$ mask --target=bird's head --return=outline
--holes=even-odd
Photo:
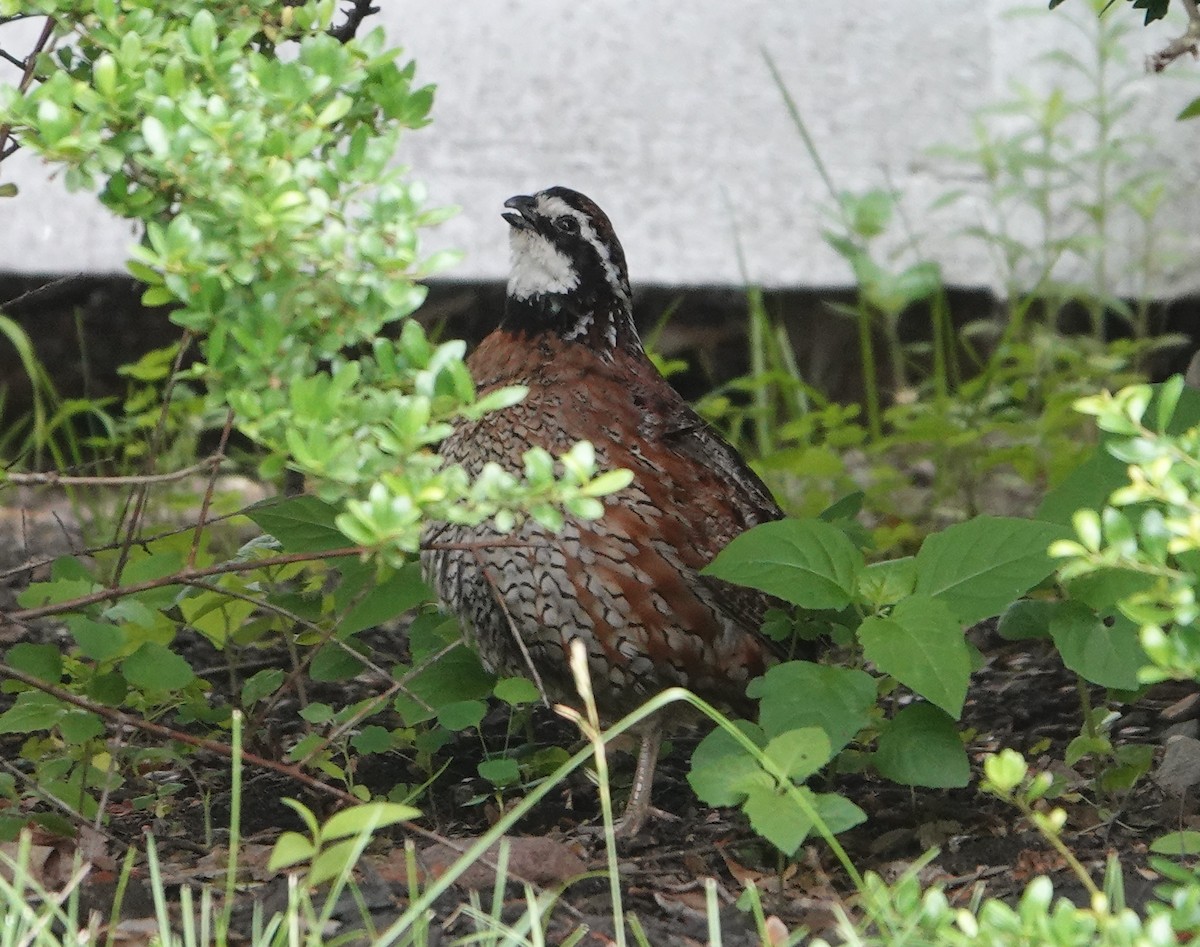
[[[623,249],[606,214],[585,195],[565,187],[553,187],[531,195],[514,196],[505,202],[504,219],[510,224],[511,268],[507,289],[506,324],[510,330],[553,331],[568,341],[577,340],[602,350],[611,350],[623,345],[640,345],[632,317],[631,294]]]

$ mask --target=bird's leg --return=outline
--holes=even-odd
[[[629,838],[637,835],[643,826],[649,813],[654,775],[663,734],[663,726],[659,715],[655,715],[641,733],[641,740],[636,768],[629,798],[622,816],[616,824],[615,833],[618,837]]]

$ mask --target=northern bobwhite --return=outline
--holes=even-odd
[[[422,566],[438,597],[459,619],[487,666],[498,673],[527,675],[540,685],[545,699],[570,703],[577,697],[568,666],[569,642],[578,638],[585,646],[601,718],[616,719],[667,686],[681,685],[720,705],[744,707],[746,684],[770,663],[769,648],[758,632],[769,598],[698,574],[732,538],[752,526],[783,516],[766,487],[730,445],[708,427],[661,376],[645,353],[635,327],[624,253],[607,217],[595,203],[575,190],[557,187],[507,200],[512,260],[503,319],[467,360],[480,393],[511,384],[529,387],[522,403],[457,426],[439,452],[475,476],[488,461],[520,473],[524,451],[536,445],[558,455],[582,439],[594,444],[599,469],[626,468],[635,474],[629,486],[605,499],[605,516],[592,522],[569,517],[558,535],[529,519],[515,532],[501,535],[488,526],[435,524],[423,536]],[[637,832],[646,817],[662,727],[657,720],[645,728],[631,795],[620,828],[625,836]]]

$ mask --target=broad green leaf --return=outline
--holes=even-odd
[[[520,769],[517,761],[509,758],[496,758],[482,761],[478,764],[477,769],[479,776],[499,788],[515,785],[520,779]]]
[[[1136,690],[1139,686],[1137,670],[1150,662],[1140,644],[1136,626],[1124,616],[1116,615],[1109,626],[1090,609],[1081,603],[1066,602],[1055,614],[1050,623],[1050,633],[1065,665],[1090,682],[1107,687],[1124,690]]]
[[[428,667],[412,676],[404,685],[404,691],[395,699],[394,706],[408,726],[427,720],[445,706],[461,701],[483,701],[489,696],[494,685],[494,677],[484,670],[476,654],[466,647],[457,647],[442,656]],[[394,672],[400,677],[405,677],[407,669],[400,667]],[[425,705],[433,708],[432,714]]]
[[[1022,599],[1009,606],[1001,616],[997,628],[998,634],[1009,640],[1021,640],[1049,636],[1049,627],[1052,616],[1061,603],[1032,599]]]
[[[13,706],[0,715],[0,733],[28,733],[52,728],[68,710],[66,706],[55,698],[40,691],[27,691],[19,694]]]
[[[802,781],[823,767],[832,757],[829,738],[820,727],[806,727],[781,734],[771,739],[763,750],[767,758],[792,780]]]
[[[944,602],[919,593],[901,601],[887,618],[871,617],[864,621],[857,632],[866,657],[880,669],[956,718],[960,715],[971,669],[970,653],[961,626]]]
[[[420,811],[410,806],[387,802],[373,802],[341,810],[331,816],[321,828],[321,837],[323,841],[340,838],[356,836],[364,832],[373,832],[399,822],[411,820],[420,816]]]
[[[392,749],[395,743],[391,731],[384,727],[372,724],[364,727],[351,740],[351,744],[359,754],[382,753]]]
[[[355,654],[356,641],[346,644],[330,643],[319,648],[314,655],[310,667],[310,675],[313,680],[327,682],[347,680],[359,674],[363,670],[364,664]]]
[[[99,622],[79,614],[66,617],[65,621],[83,656],[94,661],[102,662],[118,656],[124,651],[128,639],[123,629],[116,625],[105,622]]]
[[[273,847],[267,868],[272,871],[279,871],[310,859],[315,852],[314,844],[306,837],[296,832],[288,831],[281,834]]]
[[[183,689],[195,679],[194,673],[187,661],[164,646],[154,642],[146,642],[122,662],[121,669],[127,681],[133,686],[147,692],[153,693]]]
[[[1095,571],[1074,577],[1064,583],[1072,600],[1100,611],[1107,611],[1122,601],[1154,586],[1156,580],[1154,576],[1132,570],[1102,567]]]
[[[487,708],[484,702],[477,700],[465,700],[443,705],[438,710],[438,720],[439,724],[449,730],[457,732],[478,726],[482,720]]]
[[[900,710],[881,733],[872,760],[880,774],[893,781],[904,785],[940,788],[954,788],[967,786],[970,776],[969,762],[965,748],[952,719],[941,710],[927,703],[916,703]]]
[[[743,807],[754,829],[786,855],[793,855],[813,830],[813,822],[791,795],[767,783],[757,783],[751,788]],[[805,787],[798,787],[796,791],[810,804],[832,832],[841,833],[865,820],[865,813],[850,801],[836,794],[817,794]]]
[[[772,667],[762,678],[752,681],[748,688],[749,697],[761,698],[759,721],[766,734],[773,736],[806,727],[820,727],[829,738],[831,755],[840,752],[870,720],[870,712],[876,702],[876,683],[870,675],[860,670],[793,661]]]
[[[1200,832],[1193,830],[1182,830],[1163,835],[1154,840],[1149,847],[1151,851],[1157,854],[1166,855],[1194,856],[1200,853]]]
[[[276,691],[283,683],[285,676],[284,670],[277,668],[267,668],[258,672],[245,681],[241,690],[241,698],[242,706],[248,708]]]
[[[864,567],[863,556],[840,529],[819,520],[785,520],[762,524],[738,536],[703,570],[703,574],[758,589],[805,608],[814,609],[840,609],[850,603],[856,591],[857,577]]]
[[[1052,573],[1055,563],[1046,553],[1050,543],[1070,536],[1071,532],[1061,525],[1017,518],[981,516],[931,535],[925,540],[916,556],[917,580],[915,590],[945,602],[955,619],[965,625],[999,614],[1007,606]]]
[[[5,653],[5,662],[12,667],[42,681],[53,684],[58,684],[62,676],[62,653],[56,645],[22,642],[14,645]]]
[[[526,678],[520,677],[514,677],[498,680],[493,691],[495,697],[508,704],[515,705],[535,703],[539,700],[540,695],[535,684]]]
[[[693,753],[687,780],[699,799],[712,806],[731,806],[740,804],[746,797],[750,787],[759,781],[772,782],[756,760],[722,728],[717,728],[702,740]],[[735,721],[735,725],[757,745],[761,746],[765,739],[759,726],[745,721]]]
[[[421,576],[419,562],[410,562],[395,570],[388,569],[380,580],[375,564],[355,562],[353,566],[343,569],[343,583],[334,596],[339,608],[343,607],[343,602],[353,603],[348,612],[338,623],[339,635],[352,634],[367,628],[375,627],[408,611],[418,605],[431,599],[432,595]],[[351,570],[357,576],[361,576],[361,581],[352,581]]]
[[[257,525],[276,538],[286,552],[320,552],[347,547],[353,545],[335,525],[335,519],[340,510],[314,496],[302,495],[281,500],[275,499],[265,500],[248,507],[245,512]]]
[[[811,831],[813,824],[798,804],[763,773],[763,779],[751,785],[742,806],[754,830],[786,855],[793,855]],[[811,802],[813,793],[802,787],[799,791],[807,795]]]
[[[98,703],[108,706],[120,706],[128,692],[128,683],[122,674],[115,672],[97,675],[89,679],[86,688],[87,697]]]
[[[64,714],[58,722],[58,727],[64,738],[68,743],[77,745],[82,744],[102,734],[105,728],[103,720],[95,714],[78,710],[71,710]]]
[[[867,566],[859,578],[859,590],[863,599],[874,607],[894,604],[913,592],[916,580],[916,561],[911,555],[901,558],[873,563]]]

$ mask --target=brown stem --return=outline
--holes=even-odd
[[[194,568],[196,558],[200,545],[212,499],[219,466],[215,463],[211,470],[195,529],[186,567],[190,569]],[[227,446],[234,420],[234,413],[232,408],[227,411],[227,416],[216,452],[218,456],[223,455]]]
[[[112,587],[64,601],[12,612],[0,612],[0,617],[8,621],[19,623],[42,617],[74,611],[89,605],[157,588],[180,584],[187,584],[189,580],[200,579],[210,576],[241,572],[307,561],[318,561],[364,554],[370,551],[363,547],[348,547],[330,551],[287,554],[250,561],[236,561],[199,569],[184,569],[174,574],[123,586]]]
[[[33,49],[25,59],[23,75],[17,86],[18,92],[23,94],[33,82],[37,57],[44,49],[52,36],[56,21],[54,17],[47,17],[42,32]],[[0,160],[12,154],[16,149],[15,142],[10,147],[11,126],[6,123],[0,125]]]
[[[225,458],[222,449],[218,452],[191,466],[167,473],[156,474],[106,476],[78,476],[61,474],[55,471],[23,473],[8,473],[0,475],[0,480],[20,485],[79,486],[116,486],[154,484],[177,481],[202,472],[215,472],[219,465]]]
[[[163,403],[150,443],[144,471],[149,474],[154,464],[162,443],[173,390],[182,366],[182,361],[192,339],[191,330],[185,330],[173,366],[163,393]],[[134,509],[128,524],[110,584],[114,588],[118,586],[134,542],[141,525],[149,492],[147,484],[142,483],[135,486],[133,493]],[[117,531],[122,524],[118,522]]]
[[[1148,58],[1147,64],[1150,71],[1161,72],[1176,59],[1187,53],[1195,56],[1200,45],[1200,9],[1198,9],[1196,0],[1180,0],[1188,18],[1188,24],[1184,33],[1171,41],[1162,49]]]

